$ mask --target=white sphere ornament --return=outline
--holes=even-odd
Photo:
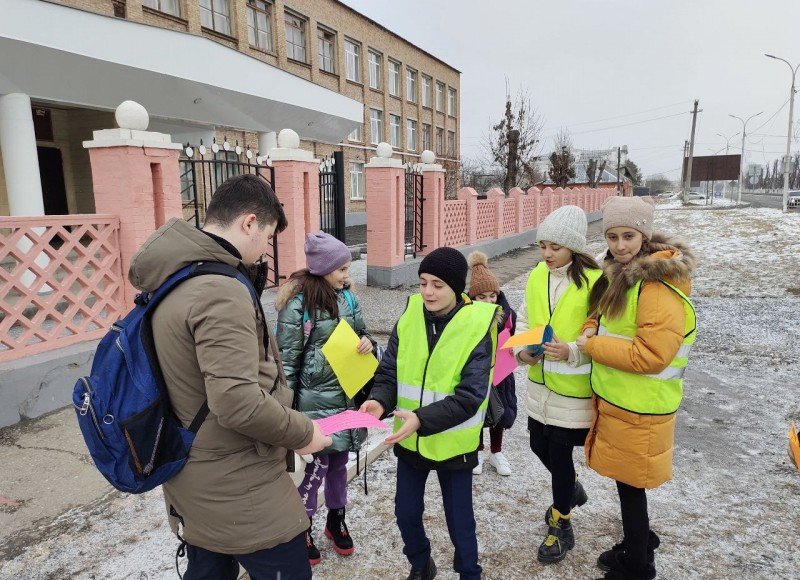
[[[382,142],[377,145],[376,150],[377,156],[381,158],[392,158],[393,150],[391,145],[385,142]]]
[[[126,100],[117,107],[115,113],[115,119],[119,128],[124,129],[143,131],[147,130],[149,123],[149,115],[146,109],[140,104],[131,100]]]
[[[426,149],[421,154],[420,159],[422,163],[427,164],[434,164],[436,158],[434,152]]]
[[[278,135],[277,140],[278,147],[281,148],[296,149],[300,147],[300,139],[298,133],[291,129],[286,128],[281,130]]]

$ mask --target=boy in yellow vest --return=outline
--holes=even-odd
[[[376,376],[370,399],[360,409],[380,418],[394,410],[395,431],[385,442],[393,445],[398,460],[395,514],[404,544],[404,552],[411,565],[410,579],[433,579],[437,572],[423,524],[425,484],[431,471],[436,471],[441,487],[448,531],[455,548],[453,567],[463,580],[481,578],[472,499],[472,470],[477,465],[478,445],[488,403],[498,325],[503,312],[495,305],[470,300],[464,293],[468,268],[467,261],[457,249],[442,247],[431,252],[419,265],[420,293],[410,297],[405,311],[395,326]]]

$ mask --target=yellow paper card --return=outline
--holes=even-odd
[[[500,348],[509,348],[541,344],[546,326],[540,326],[528,330],[524,332],[516,334],[510,337]]]
[[[374,375],[378,365],[378,361],[373,354],[360,355],[357,351],[357,346],[361,340],[345,320],[341,320],[321,350],[331,366],[348,398],[352,398]]]
[[[794,461],[798,469],[800,469],[800,440],[798,440],[798,434],[795,426],[792,421],[789,433],[789,448],[790,456]]]

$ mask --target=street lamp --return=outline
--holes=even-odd
[[[748,117],[746,121],[740,117],[730,114],[729,116],[739,120],[743,123],[742,138],[742,145],[740,162],[740,166],[738,186],[738,199],[737,203],[741,205],[741,194],[743,178],[743,164],[745,152],[745,146],[746,128],[747,122],[763,113],[763,111]]]
[[[727,156],[729,152],[730,140],[734,137],[740,133],[738,132],[727,138],[725,135],[718,133],[716,135],[721,137],[726,140],[725,156]],[[726,180],[723,185],[723,197],[725,197],[727,192],[727,187],[728,181]]]
[[[790,152],[793,123],[793,112],[796,74],[800,65],[794,67],[785,59],[769,54],[764,54],[769,58],[782,61],[788,65],[792,74],[792,82],[790,90],[790,100],[789,119],[786,151],[786,155],[783,166],[784,173],[783,196],[782,206],[783,212],[787,212],[787,208],[789,184],[789,168],[791,156]]]

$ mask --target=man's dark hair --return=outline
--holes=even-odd
[[[229,226],[242,215],[255,214],[259,224],[262,228],[271,223],[276,223],[276,233],[280,233],[289,225],[282,207],[273,189],[265,179],[255,174],[244,174],[231,177],[222,183],[213,194],[207,207],[205,223],[225,227]]]

